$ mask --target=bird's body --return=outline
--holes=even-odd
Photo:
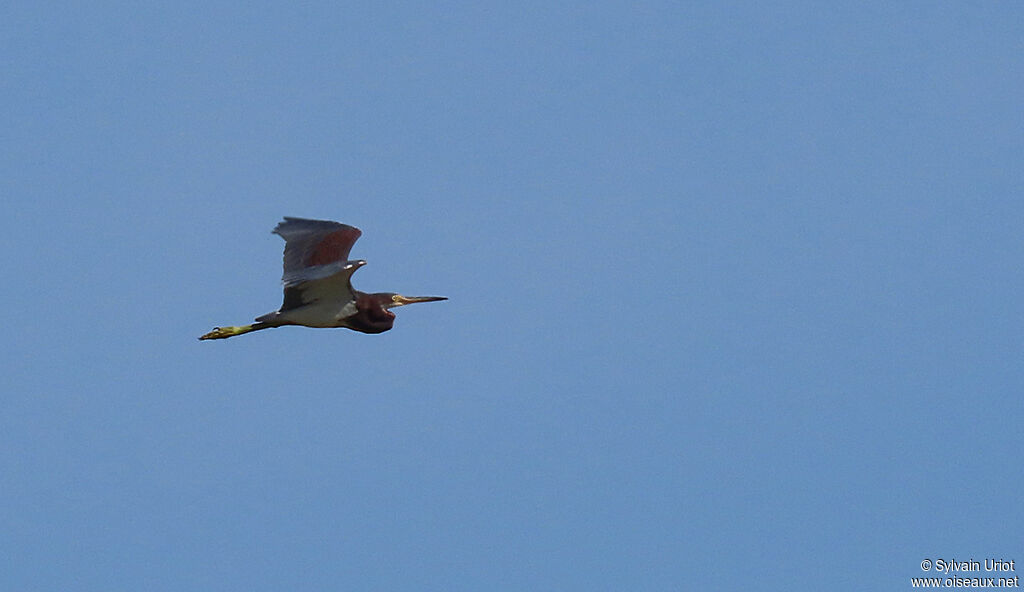
[[[242,326],[219,327],[200,337],[201,340],[220,339],[268,328],[290,325],[324,328],[342,327],[365,333],[382,333],[392,328],[396,316],[388,309],[412,303],[445,300],[445,297],[407,297],[392,293],[365,293],[352,289],[351,275],[367,262],[360,260],[349,260],[349,252],[362,232],[357,228],[331,221],[313,220],[287,217],[272,231],[286,240],[283,265],[284,301],[279,310],[257,317],[254,324]]]

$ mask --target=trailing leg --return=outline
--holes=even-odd
[[[216,327],[211,331],[199,337],[199,340],[223,339],[255,331],[274,327],[279,325],[267,323],[258,322],[250,325],[240,326]]]

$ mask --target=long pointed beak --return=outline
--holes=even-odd
[[[447,300],[447,297],[437,297],[433,296],[419,297],[410,297],[399,295],[394,298],[394,299],[399,306],[417,303],[439,301]]]

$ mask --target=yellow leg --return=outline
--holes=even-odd
[[[223,339],[247,333],[260,329],[267,328],[267,325],[259,324],[253,324],[255,325],[236,326],[220,327],[216,327],[211,331],[198,338],[200,340]]]

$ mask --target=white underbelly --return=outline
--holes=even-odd
[[[311,327],[318,327],[323,328],[344,326],[344,319],[357,313],[354,303],[349,302],[339,309],[336,303],[328,304],[312,303],[308,305],[282,312],[278,318],[283,321]]]

